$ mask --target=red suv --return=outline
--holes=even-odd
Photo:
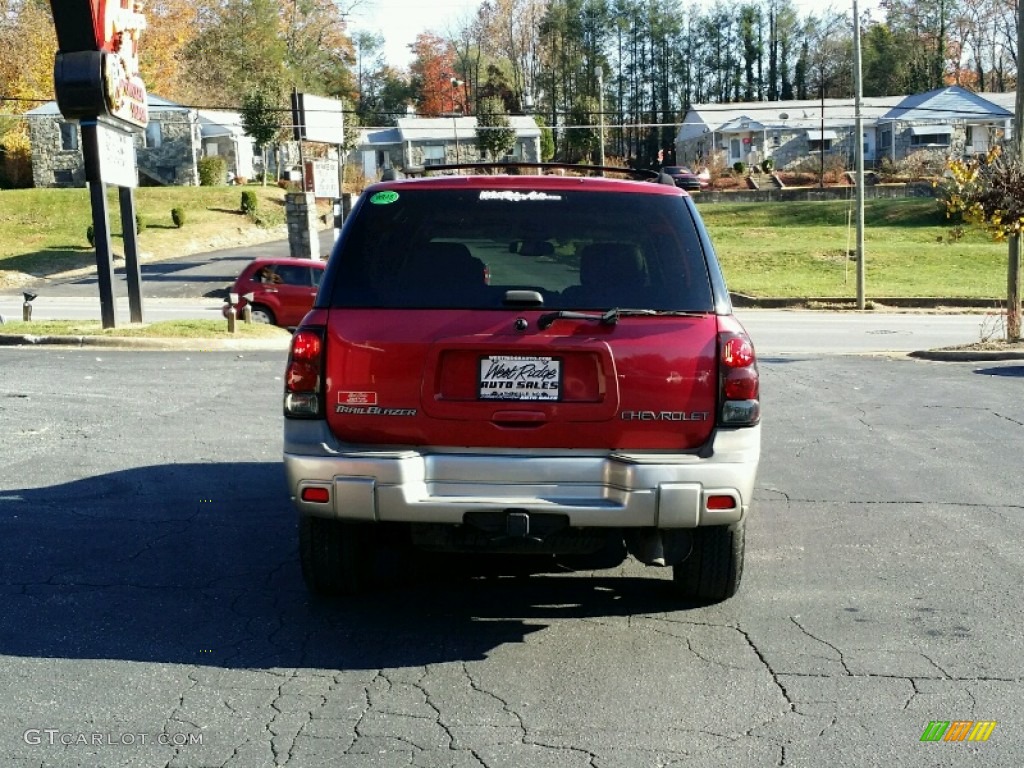
[[[715,602],[731,597],[740,585],[745,533],[760,452],[759,378],[753,345],[735,316],[714,250],[692,199],[667,176],[650,172],[651,181],[542,174],[444,176],[382,182],[365,190],[333,250],[316,304],[294,335],[286,373],[284,401],[284,461],[290,493],[298,511],[301,561],[308,588],[319,593],[355,592],[371,584],[373,543],[394,535],[431,551],[543,554],[562,559],[584,556],[612,566],[630,554],[647,565],[672,566],[675,592],[688,600]]]
[[[240,297],[235,309],[240,313],[247,302],[245,296],[252,292],[252,318],[254,322],[267,323],[289,328],[297,326],[313,305],[325,267],[324,262],[293,258],[257,258],[245,267],[229,290]],[[224,314],[228,312],[228,305],[224,306]]]

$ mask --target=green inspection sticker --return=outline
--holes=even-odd
[[[390,204],[398,200],[399,194],[393,191],[382,191],[376,193],[370,198],[369,202],[373,204],[377,204],[381,205],[386,204]]]

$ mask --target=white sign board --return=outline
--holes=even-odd
[[[136,162],[136,151],[133,134],[109,126],[99,121],[97,125],[97,133],[99,152],[99,163],[101,182],[121,187],[134,188],[138,186],[138,176]]]
[[[316,198],[335,198],[340,197],[338,170],[338,162],[329,160],[307,161],[307,184],[312,184],[311,190]]]
[[[342,104],[340,100],[315,96],[308,94],[298,94],[300,111],[299,120],[302,127],[302,136],[305,141],[320,142],[339,145],[344,143],[344,121]]]

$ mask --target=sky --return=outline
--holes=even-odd
[[[401,68],[407,67],[412,57],[408,47],[420,32],[433,31],[442,35],[461,26],[460,21],[472,17],[481,4],[481,0],[359,0],[350,17],[350,30],[355,31],[364,30],[383,33],[385,37],[385,56],[389,64]],[[795,5],[802,14],[819,13],[829,7],[836,8],[844,4],[844,0],[796,0]],[[877,8],[879,0],[858,0],[858,6],[861,11]],[[852,0],[845,1],[852,10]]]

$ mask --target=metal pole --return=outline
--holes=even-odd
[[[821,108],[820,125],[821,129],[819,139],[820,165],[820,174],[819,187],[824,188],[825,162],[825,142],[824,138],[825,126],[825,93],[824,64],[822,64],[821,75]]]
[[[456,163],[461,163],[460,154],[460,148],[457,124],[456,102],[455,100],[456,90],[462,82],[452,75],[451,80],[451,98],[452,110],[453,128],[455,143]]]
[[[80,124],[82,139],[82,147],[90,195],[95,247],[102,327],[106,329],[116,327],[116,316],[113,279],[114,271],[108,220],[108,211],[106,195],[106,184],[101,181],[100,163],[99,130],[96,120],[82,120]]]
[[[345,158],[343,145],[339,143],[336,147],[338,158],[338,195],[340,196],[344,191]]]
[[[856,145],[856,215],[857,293],[857,310],[864,310],[866,306],[865,293],[866,288],[865,281],[866,277],[864,243],[864,201],[865,195],[864,178],[863,120],[861,111],[862,89],[862,72],[860,27],[857,0],[853,0],[854,44],[855,121]]]
[[[124,237],[126,277],[129,301],[130,323],[143,323],[143,315],[140,262],[138,251],[136,225],[136,209],[134,199],[134,190],[129,187],[118,187],[123,237]]]
[[[1014,236],[1009,239],[1007,282],[1007,341],[1018,341],[1021,336],[1021,316],[1022,312],[1021,291],[1021,236]],[[1018,76],[1016,86],[1015,110],[1012,142],[1014,162],[1024,162],[1024,79]],[[1024,9],[1018,1],[1017,6],[1017,45],[1016,60],[1018,73],[1024,72]]]
[[[605,165],[605,125],[603,103],[603,71],[599,66],[596,71],[598,87],[599,121],[599,142],[598,165],[602,167]]]
[[[460,148],[457,125],[457,118],[453,110],[453,129],[455,141],[456,164],[461,163],[460,156]]]

